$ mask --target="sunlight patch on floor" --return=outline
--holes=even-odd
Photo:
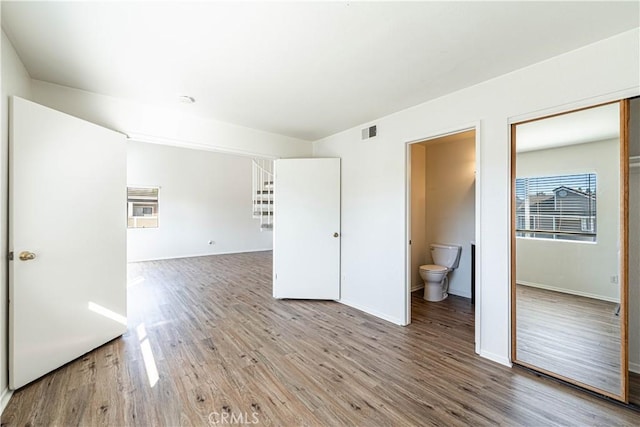
[[[150,386],[152,389],[159,380],[159,376],[155,360],[146,331],[144,323],[137,326],[136,331],[140,344],[141,351],[142,353],[146,371]]]

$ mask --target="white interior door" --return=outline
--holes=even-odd
[[[340,298],[340,158],[311,158],[309,159],[281,159],[275,161],[274,196],[274,206],[273,297],[278,298],[317,299],[336,300]]]
[[[126,141],[124,135],[14,96],[11,103],[10,153],[9,250],[14,253],[9,268],[9,384],[12,389],[18,388],[120,335],[126,331]]]

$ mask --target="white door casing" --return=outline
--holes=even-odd
[[[124,135],[14,96],[11,100],[9,212],[9,249],[14,255],[9,267],[9,385],[12,390],[18,388],[126,332],[126,140]],[[21,261],[20,254],[26,250],[35,254],[34,260]]]
[[[274,195],[273,282],[273,297],[279,298],[339,300],[340,293],[340,158],[306,158],[304,159],[280,159],[275,161]]]

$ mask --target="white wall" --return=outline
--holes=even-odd
[[[477,296],[476,310],[479,321],[476,325],[480,355],[508,365],[510,340],[509,281],[510,122],[638,94],[640,90],[640,29],[636,29],[400,112],[358,126],[314,143],[314,155],[342,157],[342,302],[400,324],[405,322],[406,211],[406,143],[424,139],[479,123],[479,167],[478,171],[480,210],[480,228],[477,233],[480,292]],[[371,124],[378,125],[378,137],[365,141],[360,141],[360,129]]]
[[[596,173],[597,191],[596,209],[597,217],[597,235],[596,242],[576,242],[559,240],[516,238],[516,278],[519,283],[567,293],[615,302],[619,302],[620,285],[611,283],[610,277],[620,274],[618,251],[620,233],[619,218],[620,197],[619,162],[620,162],[619,139],[615,139],[563,147],[518,153],[516,159],[517,177],[528,177],[590,173]]]
[[[252,177],[251,161],[249,157],[129,141],[127,148],[127,181],[129,186],[159,186],[158,228],[128,229],[128,261],[134,261],[170,258],[272,249],[272,231],[260,231],[259,219],[252,219],[251,181]],[[213,245],[208,244],[209,239],[213,241]]]
[[[33,101],[131,136],[141,141],[203,149],[208,149],[239,154],[260,155],[267,157],[302,157],[311,156],[312,144],[306,141],[190,115],[187,104],[180,104],[173,108],[162,108],[57,85],[37,80],[32,80]]]
[[[413,290],[424,288],[424,284],[419,272],[419,266],[426,264],[428,248],[426,243],[426,148],[423,144],[412,144],[411,147],[411,248],[411,277],[410,282]]]
[[[8,151],[8,98],[13,94],[27,99],[31,99],[31,79],[14,49],[2,30],[1,49],[1,113],[0,170],[4,171],[0,175],[0,234],[3,242],[6,242],[7,231],[7,215],[8,209],[7,202],[8,184],[7,179],[8,161],[7,157]],[[7,393],[8,379],[8,365],[7,361],[8,351],[8,275],[6,262],[0,262],[0,307],[2,307],[2,314],[0,318],[0,413],[8,401],[9,394]],[[7,250],[6,243],[1,243],[0,248],[0,259],[7,260]]]
[[[426,144],[426,258],[429,263],[434,263],[428,248],[431,243],[457,244],[463,247],[458,268],[449,274],[449,293],[467,298],[471,297],[471,243],[475,238],[475,132],[464,133],[464,139],[458,139],[463,135],[453,135]]]

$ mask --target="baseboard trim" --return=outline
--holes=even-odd
[[[636,373],[636,374],[640,374],[640,363],[637,363],[629,362],[629,371]]]
[[[458,296],[464,298],[470,299],[471,297],[471,293],[466,291],[460,291],[456,289],[449,289],[448,292],[448,294]]]
[[[5,388],[0,395],[0,415],[1,415],[8,404],[13,393],[13,391],[7,388]]]
[[[336,302],[338,302],[366,313],[374,316],[383,320],[388,321],[397,325],[406,326],[406,324],[403,319],[397,318],[378,311],[362,305],[345,299],[341,299]]]
[[[263,249],[256,249],[235,251],[221,252],[212,253],[194,254],[179,255],[167,257],[152,258],[136,259],[132,260],[128,259],[127,263],[143,262],[154,261],[158,261],[176,259],[190,258],[210,256],[218,255],[237,254],[244,253],[259,252],[272,251],[272,248],[265,248]]]
[[[471,294],[468,292],[461,291],[454,289],[449,289],[448,293],[451,295],[459,296],[465,298],[471,298]],[[412,285],[410,292],[414,292],[425,288],[423,282],[422,284],[418,284]]]
[[[489,352],[481,350],[480,351],[479,355],[482,357],[492,361],[508,367],[512,367],[512,364],[509,358],[502,356]]]
[[[568,294],[606,301],[614,303],[619,303],[619,301],[614,298],[593,294],[584,292],[565,289],[542,284],[540,284],[518,280],[516,284],[547,290]]]
[[[421,289],[424,289],[424,284],[422,283],[420,284],[416,284],[412,285],[411,290],[410,292],[414,292]]]

